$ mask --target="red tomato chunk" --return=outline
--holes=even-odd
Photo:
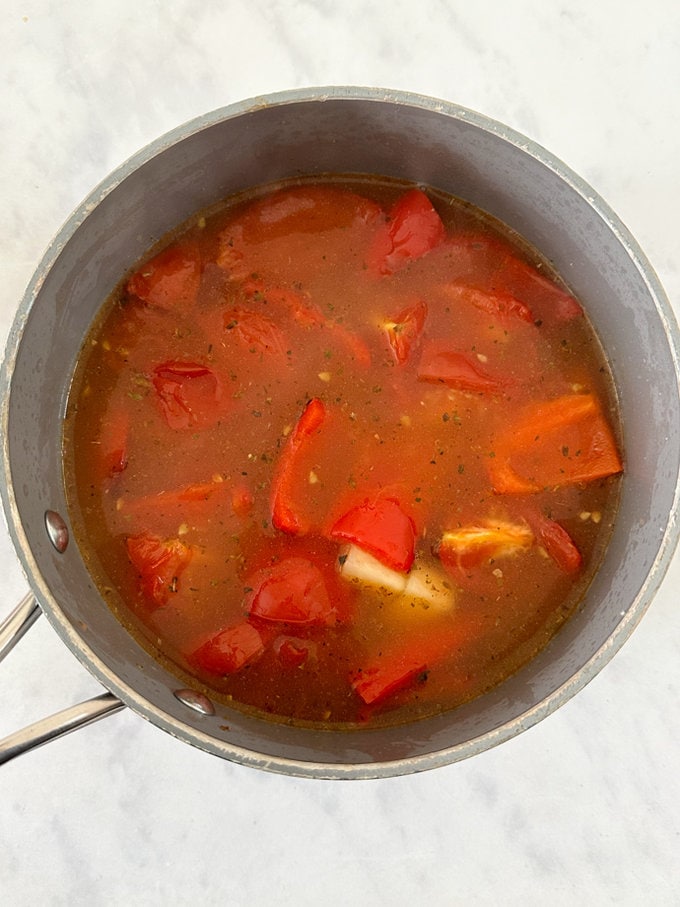
[[[249,580],[253,590],[246,596],[246,606],[251,616],[264,621],[308,625],[333,625],[336,621],[337,613],[329,598],[323,575],[316,566],[302,558],[292,557],[282,561],[270,569],[262,571]]]

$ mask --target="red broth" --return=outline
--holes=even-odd
[[[137,638],[183,680],[216,699],[276,719],[327,727],[403,722],[457,706],[491,689],[542,649],[579,603],[601,559],[614,517],[622,468],[615,394],[603,353],[581,306],[535,252],[510,230],[468,204],[437,192],[379,180],[330,178],[279,186],[234,199],[196,217],[163,243],[120,285],[83,347],[65,420],[65,461],[74,528],[84,556],[109,605]]]

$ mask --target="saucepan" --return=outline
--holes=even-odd
[[[455,104],[402,92],[349,87],[291,91],[239,103],[198,118],[166,135],[122,165],[84,201],[51,243],[20,305],[10,333],[1,376],[2,497],[9,529],[31,590],[0,629],[0,654],[6,654],[41,612],[78,659],[101,683],[106,691],[0,742],[0,762],[126,706],[180,740],[224,758],[267,770],[325,779],[384,777],[424,770],[473,756],[516,735],[553,712],[592,679],[629,637],[659,586],[677,542],[680,453],[679,333],[668,301],[648,261],[623,224],[590,187],[547,151],[505,126]],[[198,210],[242,189],[290,176],[328,172],[381,174],[428,184],[470,201],[511,226],[543,252],[582,300],[610,359],[624,427],[625,469],[619,511],[607,553],[577,612],[539,655],[495,690],[453,711],[404,726],[344,731],[324,731],[269,722],[214,702],[198,691],[186,688],[134,641],[104,603],[72,537],[62,472],[62,421],[73,370],[81,344],[100,306],[132,264],[161,236]]]

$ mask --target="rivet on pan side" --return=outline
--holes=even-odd
[[[201,693],[190,689],[181,689],[173,692],[175,697],[186,706],[199,713],[208,716],[215,715],[215,710],[213,705],[208,697]]]
[[[44,517],[47,533],[50,540],[55,549],[60,553],[64,553],[68,545],[69,539],[69,530],[63,518],[56,512],[51,510],[47,510]]]

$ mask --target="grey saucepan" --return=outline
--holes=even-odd
[[[646,609],[670,561],[677,539],[680,453],[679,334],[670,307],[654,273],[628,231],[593,190],[546,151],[502,125],[453,104],[400,92],[353,88],[333,88],[282,93],[227,107],[169,133],[119,168],[77,210],[52,243],[27,290],[11,330],[1,377],[2,495],[8,526],[32,591],[0,629],[0,654],[8,651],[42,610],[63,641],[107,689],[102,695],[8,738],[0,746],[2,761],[126,705],[172,735],[222,757],[265,769],[311,777],[368,778],[415,772],[468,757],[500,743],[539,721],[581,689],[623,644]],[[62,419],[76,356],[97,310],[124,273],[154,241],[196,211],[238,190],[293,175],[313,172],[378,173],[429,184],[473,202],[519,231],[552,261],[584,303],[611,361],[622,413],[625,451],[625,474],[618,518],[606,556],[578,612],[534,661],[489,694],[450,713],[402,727],[347,732],[317,731],[270,723],[215,704],[190,690],[178,690],[178,681],[137,645],[104,604],[70,535],[62,472]]]

